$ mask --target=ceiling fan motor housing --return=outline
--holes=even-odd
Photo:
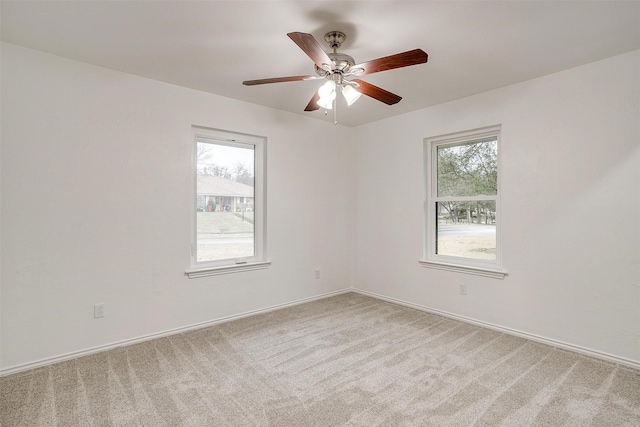
[[[329,53],[327,54],[334,64],[335,68],[334,72],[337,71],[341,73],[346,73],[349,69],[349,68],[355,64],[354,58],[346,54],[342,53]],[[318,75],[323,77],[330,73],[328,71],[315,65],[315,70]]]
[[[326,33],[324,37],[325,40],[333,50],[333,52],[327,54],[333,63],[335,69],[331,71],[327,69],[322,68],[315,65],[315,70],[318,75],[322,77],[325,77],[334,73],[343,74],[348,72],[351,66],[355,64],[354,58],[346,54],[337,52],[337,50],[346,39],[346,35],[339,31],[331,31]]]

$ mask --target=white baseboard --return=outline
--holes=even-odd
[[[119,347],[126,346],[172,335],[219,324],[255,315],[262,314],[281,309],[294,306],[351,292],[353,288],[347,288],[340,290],[297,300],[260,309],[245,312],[208,321],[173,329],[107,344],[48,358],[42,359],[36,361],[0,369],[0,377],[73,359],[113,349]]]
[[[497,325],[439,310],[390,297],[356,288],[352,288],[350,291],[382,300],[412,308],[422,311],[440,315],[467,323],[469,323],[483,327],[534,341],[599,359],[640,370],[640,362],[624,358],[564,342]]]
[[[265,313],[343,294],[353,292],[412,308],[422,311],[440,315],[467,323],[473,324],[501,332],[593,357],[640,370],[640,362],[555,340],[489,323],[420,305],[356,288],[346,288],[340,290],[297,300],[260,309],[220,318],[205,322],[190,325],[108,344],[27,363],[0,369],[0,376],[4,376],[73,359],[109,350],[119,347],[135,344],[184,332],[211,326],[251,316]]]

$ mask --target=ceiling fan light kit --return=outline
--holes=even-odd
[[[248,86],[272,83],[321,79],[327,80],[314,95],[304,111],[314,111],[320,108],[327,110],[334,109],[334,124],[337,124],[336,99],[337,92],[341,92],[349,107],[363,94],[389,105],[397,104],[402,98],[397,95],[371,84],[358,79],[349,80],[351,78],[383,71],[415,65],[427,62],[428,56],[423,50],[417,49],[377,59],[359,64],[349,55],[336,51],[346,39],[346,35],[339,31],[331,31],[325,34],[324,39],[334,52],[329,53],[325,51],[311,34],[296,32],[286,34],[313,60],[316,75],[283,77],[244,81],[243,84]]]

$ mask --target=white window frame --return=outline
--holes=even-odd
[[[424,139],[425,171],[426,194],[424,206],[425,222],[423,237],[423,256],[419,263],[424,267],[432,268],[501,279],[507,275],[507,271],[502,268],[502,247],[501,240],[502,216],[500,198],[501,143],[500,139],[501,129],[500,125],[437,136]],[[459,201],[496,201],[496,260],[482,260],[448,255],[436,254],[436,224],[437,218],[435,206],[437,202],[443,202],[452,200]],[[470,143],[490,137],[497,137],[498,157],[497,194],[493,196],[445,197],[437,195],[437,147],[460,145],[466,143]]]
[[[192,162],[191,171],[192,175],[191,232],[191,261],[190,268],[186,270],[187,277],[193,278],[266,268],[271,264],[267,259],[266,230],[266,160],[267,138],[265,137],[202,127],[192,126],[191,156]],[[198,142],[207,142],[208,141],[217,144],[238,147],[252,146],[254,153],[254,256],[248,257],[198,262],[196,253],[197,241],[197,176],[196,151]]]

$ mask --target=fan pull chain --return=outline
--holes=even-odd
[[[337,113],[337,101],[342,91],[341,81],[340,79],[340,83],[336,85],[336,96],[333,101],[333,109],[334,117],[333,124],[336,125],[338,124]]]

